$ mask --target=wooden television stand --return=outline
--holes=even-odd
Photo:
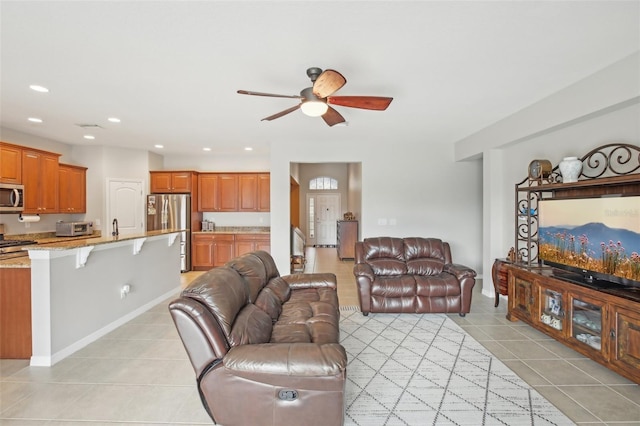
[[[621,290],[621,286],[609,285],[599,282],[594,284],[584,283],[578,284],[581,277],[563,270],[549,267],[528,267],[515,264],[504,264],[508,277],[508,310],[507,319],[511,321],[521,320],[569,347],[635,382],[640,384],[640,288],[629,290]]]

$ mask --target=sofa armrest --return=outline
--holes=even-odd
[[[344,347],[336,343],[325,344],[305,343],[267,343],[263,344],[250,344],[233,347],[223,359],[224,368],[235,374],[241,375],[254,373],[272,375],[307,377],[320,377],[341,375],[346,370],[347,358]]]
[[[456,276],[460,282],[465,278],[474,278],[476,275],[476,271],[466,266],[453,263],[445,264],[443,271],[451,274]]]
[[[356,277],[362,276],[367,277],[370,281],[374,281],[375,277],[373,270],[369,264],[363,263],[358,263],[354,265],[353,272]]]
[[[289,285],[292,290],[296,289],[313,288],[319,288],[326,287],[337,289],[337,280],[335,274],[331,273],[302,273],[298,274],[287,275],[280,277]]]

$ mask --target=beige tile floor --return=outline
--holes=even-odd
[[[164,302],[52,367],[29,367],[25,360],[0,360],[0,424],[8,426],[56,426],[69,425],[102,426],[119,424],[154,425],[180,424],[185,425],[211,424],[200,403],[195,386],[194,375],[166,307]],[[495,309],[493,299],[482,296],[480,280],[475,287],[471,313],[464,318],[454,315],[449,316],[579,425],[640,425],[640,387],[522,323],[511,323],[505,319],[506,310],[504,301]],[[305,272],[333,272],[337,275],[340,304],[344,306],[358,305],[352,260],[339,261],[334,248],[309,248]],[[199,272],[182,274],[182,285],[188,284]]]

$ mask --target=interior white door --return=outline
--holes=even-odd
[[[143,190],[143,183],[141,180],[119,179],[108,179],[107,220],[108,220],[103,229],[103,236],[112,234],[114,226],[114,219],[117,219],[118,231],[120,235],[127,234],[143,233],[145,229],[144,223],[143,208],[145,204]]]
[[[340,194],[320,194],[316,196],[315,208],[316,226],[316,245],[336,245],[337,239],[337,220],[339,219],[340,211]]]

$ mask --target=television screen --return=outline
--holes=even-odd
[[[580,273],[584,276],[625,285],[640,286],[640,196],[623,197],[610,197],[579,199],[557,199],[539,200],[539,257],[545,264]]]

